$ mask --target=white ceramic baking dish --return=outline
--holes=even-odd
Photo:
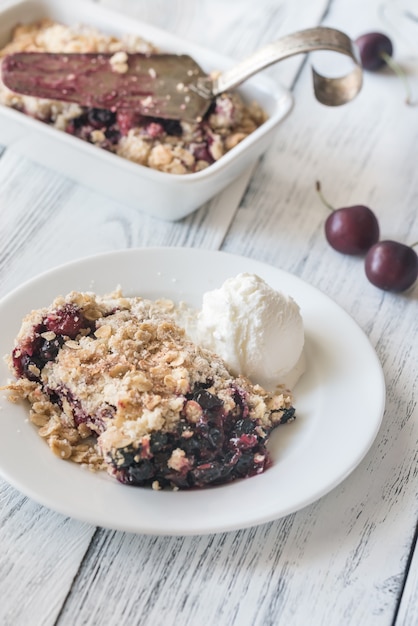
[[[271,141],[275,129],[292,107],[292,98],[289,92],[264,76],[254,76],[239,91],[247,101],[257,101],[268,114],[268,120],[223,157],[203,171],[184,175],[177,175],[161,172],[131,162],[4,106],[0,106],[0,144],[7,145],[12,149],[83,184],[150,215],[170,221],[178,220],[191,213],[223,189],[235,179],[263,153]],[[200,64],[205,71],[222,70],[233,65],[231,60],[210,51],[201,48],[152,26],[112,11],[87,0],[73,0],[67,3],[59,0],[0,0],[0,48],[10,40],[13,27],[19,23],[25,23],[47,17],[67,25],[84,24],[95,27],[105,33],[121,36],[124,32],[136,34],[152,42],[162,50],[189,54]]]

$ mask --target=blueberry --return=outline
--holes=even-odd
[[[138,453],[138,450],[132,446],[127,446],[122,449],[117,449],[112,456],[110,454],[108,460],[111,462],[113,466],[119,470],[126,469],[130,467],[135,463],[134,458]]]
[[[56,338],[52,340],[46,340],[40,349],[40,355],[42,359],[46,362],[55,360],[61,347],[63,343],[62,338]]]
[[[201,465],[190,471],[191,478],[195,486],[200,487],[217,482],[224,478],[230,473],[231,469],[219,462],[212,462]]]
[[[201,443],[197,437],[194,436],[189,438],[183,438],[181,445],[181,447],[185,452],[189,456],[196,456],[200,453],[201,447]]]
[[[193,399],[205,410],[211,410],[223,406],[223,403],[221,399],[207,391],[203,389],[194,394]]]
[[[22,373],[22,375],[31,381],[39,381],[39,374],[36,373],[36,369],[37,370],[41,371],[45,363],[38,357],[34,356],[30,356],[27,354],[23,354],[20,359],[20,363],[21,365],[20,370]]]
[[[120,131],[116,128],[112,126],[105,130],[105,136],[108,141],[111,145],[117,145],[121,137],[121,135]]]
[[[69,123],[66,130],[72,134],[75,134],[75,130],[76,131],[83,127],[87,122],[87,116],[84,112],[83,114],[77,117],[72,119]]]
[[[243,477],[248,475],[253,467],[253,458],[252,454],[246,454],[248,455],[243,454],[237,461],[234,468],[234,474],[238,477]]]
[[[208,435],[208,440],[210,444],[213,448],[217,448],[222,445],[223,439],[223,435],[221,431],[217,428],[210,428],[207,437]]]
[[[250,434],[254,432],[256,425],[256,423],[249,418],[243,418],[245,419],[240,419],[235,422],[234,429],[234,434],[239,437],[243,434]]]
[[[110,126],[115,123],[116,119],[116,115],[111,111],[106,109],[96,108],[88,109],[87,116],[88,123],[92,125],[94,128],[99,129]]]
[[[154,477],[155,473],[155,468],[151,461],[147,460],[141,460],[139,464],[136,464],[128,468],[128,472],[132,483],[136,484],[140,484]]]
[[[181,136],[182,134],[182,128],[180,122],[176,120],[159,120],[163,127],[165,131],[168,135],[177,136]]]
[[[160,433],[156,432],[151,435],[150,442],[150,450],[153,455],[163,450],[167,446],[169,439],[168,435],[165,433]]]
[[[295,408],[293,407],[289,407],[291,408],[286,409],[283,411],[283,415],[280,421],[280,423],[285,423],[295,418]]]

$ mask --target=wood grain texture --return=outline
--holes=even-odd
[[[193,626],[198,623],[226,626],[322,626],[337,625],[408,626],[417,623],[418,564],[415,547],[418,512],[418,411],[417,404],[418,286],[403,296],[380,292],[366,281],[362,260],[340,255],[327,246],[322,229],[327,213],[315,194],[314,183],[319,178],[330,201],[337,206],[359,203],[371,205],[380,219],[382,236],[412,243],[418,239],[417,108],[404,106],[403,86],[388,72],[366,75],[363,91],[354,103],[334,110],[323,107],[313,99],[309,65],[296,58],[268,71],[289,86],[295,81],[295,109],[278,131],[269,150],[255,168],[195,214],[175,224],[153,220],[0,147],[0,296],[41,271],[82,256],[130,247],[164,245],[220,249],[258,259],[292,272],[324,291],[350,313],[370,339],[382,363],[387,384],[387,406],[379,436],[362,462],[342,484],[312,505],[281,520],[239,532],[198,537],[150,537],[93,528],[39,507],[0,480],[0,623],[8,626],[124,624]],[[381,16],[379,1],[350,0],[303,2],[260,0],[256,6],[248,0],[200,0],[102,0],[112,6],[239,59],[279,35],[318,23],[325,16],[324,23],[347,31],[353,37],[369,29],[386,29],[394,38],[400,61],[411,71],[411,84],[418,94],[418,73],[407,44]],[[327,59],[313,54],[311,60],[318,68]],[[353,389],[353,412],[357,404]]]
[[[396,626],[407,626],[418,623],[418,614],[416,600],[418,589],[417,537],[418,525],[417,528],[411,550],[409,559],[406,566],[406,570],[404,578],[405,584],[400,601],[396,617]]]
[[[18,624],[54,624],[94,532],[93,528],[52,512],[24,497],[2,481],[0,485],[0,544],[1,548],[0,577],[1,596],[0,621],[3,626],[14,626]],[[51,532],[57,538],[51,542]]]
[[[0,295],[5,294],[17,285],[50,268],[77,258],[118,249],[147,246],[197,246],[210,249],[219,249],[251,175],[252,167],[223,192],[192,215],[179,222],[171,223],[151,218],[112,201],[98,193],[88,190],[57,174],[16,154],[10,148],[4,154],[0,162],[0,218],[2,225],[0,232]]]

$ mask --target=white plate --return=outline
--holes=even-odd
[[[330,491],[356,467],[371,446],[380,425],[384,407],[385,389],[381,366],[367,338],[348,314],[321,292],[288,273],[256,261],[219,252],[180,248],[150,248],[115,252],[85,259],[57,268],[23,285],[0,302],[1,336],[2,349],[11,350],[23,316],[32,309],[48,305],[58,295],[74,290],[92,290],[103,294],[121,285],[126,295],[140,295],[152,298],[164,296],[199,307],[203,292],[219,286],[227,278],[244,271],[258,274],[272,286],[293,296],[301,307],[306,329],[307,371],[295,389],[296,421],[276,429],[269,443],[274,465],[262,475],[215,488],[185,492],[156,491],[120,485],[105,473],[96,474],[55,457],[27,419],[27,406],[10,404],[3,393],[1,399],[0,474],[17,489],[42,504],[64,514],[96,525],[132,532],[160,535],[178,535],[201,534],[239,529],[267,522],[297,511]],[[0,371],[0,381],[4,382],[10,375],[2,363]]]

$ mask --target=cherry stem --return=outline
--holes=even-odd
[[[319,181],[316,181],[316,190],[323,204],[331,211],[335,211],[335,207],[332,206],[326,199],[322,192],[321,185]]]
[[[383,51],[380,54],[381,57],[390,68],[400,79],[403,83],[405,88],[406,94],[406,104],[412,105],[412,97],[409,83],[404,72],[397,62],[396,63],[390,55]]]
[[[410,247],[413,248],[418,246],[418,241],[417,241],[413,243]]]

